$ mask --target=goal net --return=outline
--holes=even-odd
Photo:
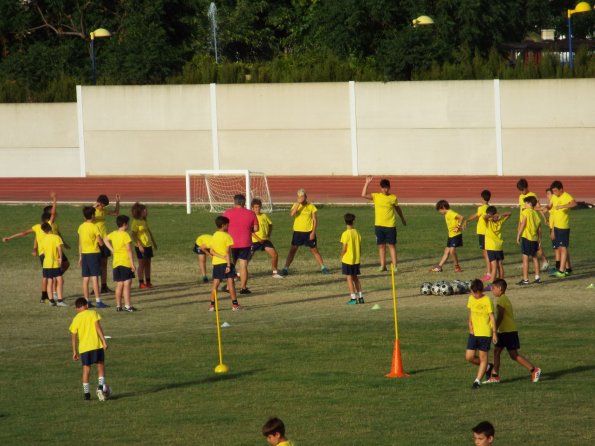
[[[219,213],[233,207],[233,196],[240,193],[246,195],[246,206],[249,207],[252,199],[257,198],[262,199],[262,212],[268,213],[272,211],[272,203],[265,173],[242,170],[186,170],[186,191],[187,213],[191,214],[192,208],[205,208],[214,213]]]

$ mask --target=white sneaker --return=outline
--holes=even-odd
[[[277,273],[272,274],[272,277],[276,279],[281,279],[285,278],[281,275]]]
[[[105,395],[102,388],[98,388],[96,392],[97,396],[100,402],[101,401],[105,401],[106,399]]]
[[[58,300],[57,302],[57,306],[64,307],[68,307],[68,304],[66,303],[62,300]]]
[[[549,267],[549,263],[547,260],[543,262],[540,269],[542,270],[540,271],[547,271]]]

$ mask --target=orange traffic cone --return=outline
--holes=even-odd
[[[392,378],[396,378],[407,377],[411,375],[404,373],[402,364],[402,360],[400,348],[400,344],[399,339],[395,340],[392,364],[390,373],[385,375],[387,377]]]

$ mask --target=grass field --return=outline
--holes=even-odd
[[[251,264],[253,295],[240,300],[246,311],[232,313],[227,295],[221,297],[221,319],[232,326],[222,329],[224,360],[232,370],[223,377],[212,373],[218,361],[214,314],[208,312],[209,285],[198,285],[196,258],[191,250],[196,235],[213,231],[213,214],[195,213],[188,217],[182,207],[150,206],[150,224],[159,244],[152,276],[156,289],[132,291],[138,314],[115,314],[113,293],[104,297],[111,307],[102,311],[104,332],[110,336],[105,375],[114,392],[112,400],[83,402],[80,381],[81,366],[72,361],[68,329],[75,308],[54,308],[39,304],[39,262],[30,255],[32,236],[0,245],[0,444],[143,444],[252,445],[266,444],[259,431],[268,416],[277,415],[286,422],[289,437],[298,445],[472,445],[470,427],[487,418],[497,427],[497,445],[586,445],[595,439],[595,335],[594,331],[595,289],[585,289],[595,278],[593,274],[594,212],[572,211],[572,252],[575,272],[571,277],[522,288],[512,284],[520,279],[520,256],[514,243],[515,219],[505,226],[505,267],[525,355],[543,369],[542,380],[534,385],[524,368],[503,357],[502,383],[471,390],[475,369],[463,360],[467,334],[466,295],[449,297],[419,296],[419,284],[424,280],[474,278],[484,274],[473,226],[465,232],[465,245],[459,252],[464,273],[456,276],[450,263],[440,275],[426,272],[441,256],[446,235],[443,218],[430,207],[404,207],[409,226],[399,229],[399,266],[396,274],[401,345],[405,370],[413,376],[397,380],[384,378],[390,367],[394,335],[389,274],[376,272],[377,257],[373,234],[373,210],[369,207],[353,208],[358,218],[356,224],[364,236],[362,279],[367,305],[348,306],[346,285],[340,273],[339,244],[344,208],[320,207],[319,247],[334,275],[321,276],[310,254],[301,249],[287,279],[276,280],[269,277],[270,262],[261,252]],[[0,230],[4,236],[24,229],[37,222],[40,206],[0,206]],[[59,206],[59,223],[67,242],[76,246],[76,229],[81,220],[80,207]],[[273,239],[284,261],[290,238],[290,219],[286,212],[275,212]],[[80,294],[80,276],[75,264],[66,274],[66,299],[71,304]],[[468,216],[474,208],[455,209]],[[74,264],[76,250],[67,253]],[[370,310],[376,302],[381,310]]]

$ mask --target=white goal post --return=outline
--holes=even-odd
[[[187,170],[185,175],[186,187],[186,200],[187,214],[191,213],[193,207],[199,207],[208,208],[210,212],[222,212],[229,208],[233,207],[233,196],[240,193],[246,195],[246,207],[250,209],[250,203],[253,198],[258,198],[262,200],[262,212],[272,212],[272,202],[266,176],[263,172],[254,172],[247,170]]]

